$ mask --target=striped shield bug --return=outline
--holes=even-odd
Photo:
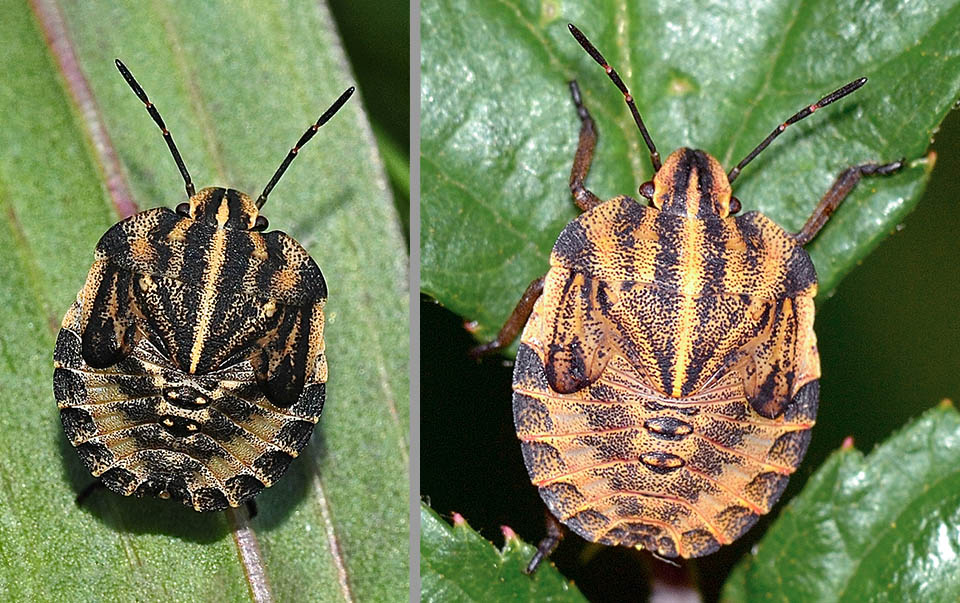
[[[504,348],[522,332],[513,375],[513,416],[528,474],[554,518],[588,541],[646,549],[664,558],[705,556],[740,537],[775,504],[806,452],[819,401],[820,364],[813,326],[817,276],[805,248],[863,176],[892,174],[904,161],[859,164],[842,171],[799,232],[790,234],[758,211],[743,212],[731,186],[743,169],[786,128],[860,88],[867,78],[856,79],[792,115],[728,172],[706,151],[681,147],[662,160],[627,87],[613,67],[573,24],[570,33],[620,90],[650,154],[654,177],[638,188],[648,205],[622,194],[604,201],[585,186],[598,134],[575,80],[569,86],[581,127],[569,183],[574,202],[584,212],[565,227],[552,250],[548,274],[533,281],[494,340],[473,350],[475,357]],[[527,569],[531,571],[556,546],[563,532],[554,525]]]
[[[156,107],[124,64],[117,59],[116,66],[158,127],[184,180],[188,200],[171,209],[160,207],[137,213],[112,226],[100,239],[87,280],[62,322],[54,353],[54,391],[65,433],[89,471],[117,494],[172,498],[198,511],[214,511],[245,503],[278,480],[309,440],[324,404],[327,369],[323,332],[327,289],[321,270],[300,243],[281,231],[266,232],[268,221],[260,212],[275,185],[299,151],[351,96],[355,88],[348,88],[296,142],[257,199],[231,188],[211,187],[196,191],[180,154]]]

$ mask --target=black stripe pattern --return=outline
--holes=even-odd
[[[653,207],[646,207],[627,197],[616,197],[571,221],[558,238],[540,296],[523,332],[514,371],[514,419],[528,473],[551,512],[574,531],[590,541],[646,548],[666,557],[701,557],[742,536],[776,501],[805,452],[817,409],[819,366],[813,322],[816,276],[807,253],[781,228],[759,213],[729,217],[730,184],[716,160],[700,150],[680,149],[669,156],[654,179]]]
[[[297,242],[282,232],[254,232],[258,211],[249,197],[232,189],[207,188],[191,198],[189,218],[164,208],[145,211],[114,225],[98,242],[95,262],[76,301],[64,319],[55,352],[55,392],[66,434],[90,471],[115,492],[175,499],[202,512],[237,506],[277,480],[309,439],[324,404],[327,369],[323,340],[326,285],[318,266]]]

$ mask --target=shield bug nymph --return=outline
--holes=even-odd
[[[528,474],[553,516],[588,541],[643,548],[665,557],[700,557],[738,538],[775,504],[805,453],[818,406],[820,367],[813,321],[817,280],[813,265],[803,246],[812,240],[862,176],[891,174],[904,162],[858,164],[843,171],[799,232],[790,234],[758,211],[743,213],[731,187],[741,170],[790,125],[862,87],[867,78],[852,81],[788,118],[728,173],[705,151],[681,147],[662,162],[631,95],[620,76],[577,28],[570,24],[570,32],[620,90],[649,151],[655,177],[638,188],[648,207],[623,194],[605,202],[584,186],[598,134],[575,81],[569,85],[581,127],[569,183],[573,199],[583,213],[566,226],[553,248],[548,274],[532,282],[495,340],[473,350],[476,355],[504,348],[523,328],[513,376],[513,416]],[[559,540],[553,529],[529,567],[531,571]]]
[[[297,141],[256,200],[231,188],[211,187],[196,191],[180,154],[157,109],[124,64],[117,59],[116,67],[159,127],[185,183],[188,200],[171,209],[160,207],[140,212],[115,224],[100,238],[86,283],[64,318],[54,353],[54,389],[65,433],[90,472],[116,493],[170,497],[201,512],[241,505],[278,480],[309,439],[324,405],[327,370],[323,333],[327,289],[321,270],[300,243],[281,231],[266,232],[268,221],[259,213],[273,188],[298,152],[354,93],[348,88]]]

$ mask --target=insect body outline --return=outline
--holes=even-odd
[[[805,453],[818,404],[820,369],[813,323],[817,276],[803,245],[811,241],[863,175],[887,175],[901,169],[903,162],[857,165],[842,172],[799,233],[788,233],[758,211],[743,213],[731,186],[744,167],[791,125],[860,88],[867,78],[856,79],[788,118],[728,173],[705,151],[681,147],[662,160],[627,87],[617,73],[573,24],[570,33],[619,88],[649,151],[655,176],[639,188],[649,207],[624,194],[604,202],[585,185],[598,134],[575,81],[569,87],[582,126],[569,182],[572,197],[582,213],[565,227],[552,250],[548,274],[532,282],[494,341],[474,349],[476,356],[504,348],[522,331],[513,380],[514,420],[528,474],[553,516],[586,540],[644,548],[664,557],[699,557],[739,538],[776,502]],[[552,532],[541,544],[530,570],[557,544],[558,536]]]
[[[244,504],[278,479],[307,443],[320,416],[326,396],[327,366],[323,333],[327,286],[319,267],[299,243],[281,231],[266,232],[269,222],[259,211],[300,148],[341,108],[355,90],[349,87],[299,139],[256,200],[233,188],[207,187],[197,192],[172,137],[153,103],[120,60],[115,65],[158,126],[182,176],[188,200],[172,209],[162,207],[146,210],[118,222],[101,237],[87,281],[64,318],[54,353],[54,389],[65,433],[92,474],[114,492],[176,499],[200,512]]]

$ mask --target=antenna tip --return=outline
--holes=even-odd
[[[118,58],[115,58],[115,64],[117,68],[121,70],[125,68],[125,66],[122,61]]]
[[[354,86],[350,86],[340,95],[331,107],[333,109],[339,110],[352,96],[356,89]]]
[[[572,24],[568,24],[568,28],[573,36],[585,51],[600,65],[605,65],[605,60],[580,30]]]

